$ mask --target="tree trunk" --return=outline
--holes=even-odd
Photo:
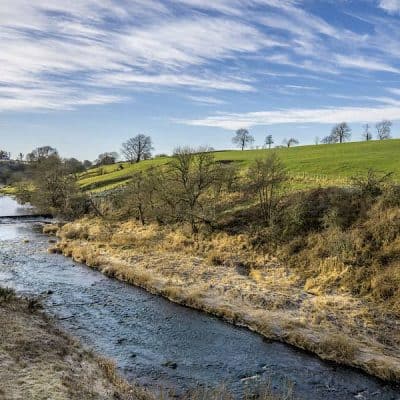
[[[141,206],[138,207],[138,209],[140,222],[143,224],[141,225],[145,225],[145,220],[143,210]]]

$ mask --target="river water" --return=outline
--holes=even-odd
[[[169,302],[135,287],[113,280],[83,265],[78,264],[60,255],[51,255],[47,253],[49,238],[39,232],[38,222],[6,220],[0,218],[0,285],[15,288],[19,293],[42,297],[46,312],[57,318],[62,327],[97,352],[115,360],[121,372],[126,378],[156,390],[160,387],[173,390],[178,393],[198,385],[215,386],[224,385],[239,396],[247,385],[253,385],[260,381],[269,381],[277,390],[291,383],[298,398],[317,400],[375,399],[379,400],[400,399],[400,390],[355,370],[324,362],[313,356],[283,344],[263,340],[260,336],[245,329],[238,328],[207,315]],[[12,199],[0,198],[0,216],[23,212]]]

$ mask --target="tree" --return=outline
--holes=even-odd
[[[39,163],[53,156],[57,156],[58,154],[57,150],[54,148],[50,146],[43,146],[35,149],[31,152],[27,154],[26,158],[29,163]]]
[[[279,197],[279,191],[282,185],[286,182],[288,178],[285,167],[281,161],[274,152],[264,159],[256,160],[250,167],[248,171],[249,188],[250,192],[255,194],[258,196],[260,209],[264,219],[269,225],[272,221],[273,215],[278,203]]]
[[[391,137],[391,132],[392,122],[388,120],[383,120],[375,125],[377,133],[377,137],[379,140],[383,140],[390,139]]]
[[[133,214],[137,217],[144,226],[146,222],[146,214],[151,202],[151,195],[154,189],[155,189],[148,175],[147,171],[138,171],[133,174],[131,181],[128,186],[124,194],[124,199],[122,207],[129,216]]]
[[[169,183],[168,188],[168,194],[170,196],[169,202],[173,201],[177,219],[187,221],[190,225],[193,233],[198,233],[198,223],[212,224],[212,222],[209,216],[209,211],[213,206],[212,202],[208,201],[207,193],[215,184],[221,180],[223,175],[221,173],[223,167],[220,163],[216,163],[213,153],[210,152],[208,148],[192,149],[188,147],[184,147],[175,149],[173,159],[169,165],[168,178]]]
[[[85,169],[86,170],[92,167],[93,165],[93,163],[92,162],[88,160],[84,160],[83,163],[83,165]]]
[[[0,150],[0,161],[9,161],[11,157],[11,154],[8,152],[4,150]]]
[[[314,139],[314,143],[315,145],[319,145],[320,141],[320,139],[317,135]]]
[[[110,165],[115,164],[116,161],[118,157],[118,153],[114,152],[106,152],[100,154],[95,162],[97,166],[106,165]]]
[[[58,155],[54,154],[46,158],[41,159],[40,163],[36,164],[32,170],[32,179],[34,190],[30,196],[29,200],[39,211],[59,215],[68,218],[73,218],[81,216],[88,211],[88,198],[80,190],[73,175],[70,174],[65,164]]]
[[[337,140],[334,136],[330,135],[329,135],[325,137],[321,140],[321,143],[326,144],[332,144],[337,142]]]
[[[364,130],[362,136],[365,141],[369,141],[373,139],[372,133],[370,131],[370,125],[368,124],[366,124],[363,126]]]
[[[300,144],[298,140],[294,138],[291,138],[288,140],[285,139],[284,142],[288,148],[294,145]]]
[[[332,128],[331,135],[334,141],[334,143],[338,143],[336,142],[342,143],[347,140],[350,139],[351,135],[351,130],[347,123],[345,122],[341,122],[343,123],[338,124]]]
[[[268,135],[265,140],[265,145],[268,146],[269,149],[271,149],[271,147],[274,142],[273,137],[272,135]]]
[[[64,164],[67,172],[73,174],[77,174],[81,172],[85,171],[85,167],[84,167],[83,163],[75,158],[64,159]]]
[[[240,129],[236,131],[235,135],[231,141],[239,147],[240,147],[242,151],[250,144],[254,143],[254,138],[249,132],[247,129]]]
[[[125,159],[131,163],[138,162],[142,160],[148,159],[151,157],[151,153],[153,149],[151,137],[143,134],[139,134],[123,143],[121,152],[125,157]]]

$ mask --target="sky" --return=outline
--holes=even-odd
[[[177,146],[189,145],[193,147],[208,145],[217,149],[233,148],[231,139],[235,130],[247,127],[256,139],[254,146],[262,146],[267,134],[272,134],[277,146],[286,138],[295,137],[303,144],[314,143],[315,138],[328,135],[333,124],[347,120],[353,131],[352,140],[360,140],[364,123],[374,124],[383,119],[393,120],[393,137],[400,137],[400,16],[400,0],[73,0],[0,0],[0,147],[15,154],[26,153],[38,146],[53,145],[63,156],[94,160],[100,152],[119,151],[123,141],[142,132],[152,137],[156,153],[169,153]]]

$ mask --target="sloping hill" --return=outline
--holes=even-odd
[[[285,163],[290,173],[300,186],[318,186],[345,182],[350,177],[365,172],[370,168],[384,172],[393,172],[395,180],[400,180],[400,138],[392,140],[348,143],[340,144],[312,146],[304,146],[274,149]],[[168,163],[171,158],[163,157],[141,162],[137,164],[119,163],[114,165],[91,169],[82,175],[79,182],[82,187],[87,190],[106,190],[123,185],[128,182],[133,172],[153,166],[158,166]],[[214,153],[217,161],[232,161],[244,168],[256,159],[266,156],[270,150],[249,150],[245,151],[232,150],[228,151],[218,151]]]

